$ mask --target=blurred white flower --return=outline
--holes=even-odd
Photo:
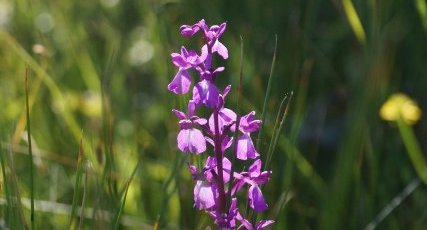
[[[154,54],[154,49],[153,45],[149,42],[143,39],[139,39],[132,45],[129,51],[129,60],[130,64],[134,66],[138,66],[143,64],[151,60]]]
[[[6,28],[8,25],[11,19],[13,11],[13,7],[10,3],[9,1],[0,0],[0,29]]]
[[[35,20],[35,25],[42,33],[46,33],[51,31],[54,28],[55,24],[54,19],[51,14],[50,14],[46,12],[45,12],[38,14]]]
[[[101,4],[105,7],[110,8],[114,7],[118,4],[120,0],[100,0]]]

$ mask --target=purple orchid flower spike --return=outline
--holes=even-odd
[[[194,102],[190,101],[188,105],[188,115],[178,110],[173,110],[177,117],[181,119],[179,122],[180,126],[180,131],[177,136],[178,148],[183,152],[198,154],[203,153],[206,149],[206,141],[204,136],[202,132],[198,129],[194,128],[195,124],[201,125],[205,125],[207,123],[206,119],[194,116],[195,106]]]
[[[180,27],[180,34],[190,37],[200,32],[203,37],[204,43],[199,54],[195,51],[182,47],[180,53],[171,53],[172,61],[179,69],[173,80],[168,84],[168,89],[176,94],[186,94],[191,88],[192,80],[188,71],[193,68],[200,77],[192,89],[192,98],[189,102],[187,114],[178,110],[172,110],[179,119],[180,130],[177,137],[178,147],[181,151],[196,154],[201,154],[207,150],[206,141],[213,146],[213,152],[207,158],[202,170],[188,162],[188,167],[195,182],[194,192],[194,207],[204,211],[210,215],[219,229],[236,229],[245,228],[251,230],[261,230],[275,222],[271,220],[262,220],[257,223],[247,220],[239,213],[237,205],[237,194],[242,188],[247,186],[247,197],[250,207],[256,212],[265,211],[268,207],[260,188],[264,184],[268,182],[271,171],[260,171],[262,163],[251,139],[251,133],[258,131],[261,121],[255,119],[255,111],[242,117],[238,116],[234,111],[225,107],[225,99],[231,89],[231,85],[227,86],[222,93],[216,84],[217,74],[224,71],[224,67],[216,67],[212,66],[215,53],[224,59],[228,59],[228,49],[219,41],[226,28],[227,24],[213,25],[209,27],[203,19],[192,25],[184,25]],[[235,154],[239,160],[256,159],[246,172],[237,172],[235,167],[226,156],[232,143],[236,143]],[[207,108],[212,114],[208,120],[195,115],[195,109],[200,106]],[[238,139],[233,142],[233,136],[235,132],[239,132]],[[227,183],[232,183],[229,187]],[[240,222],[240,227],[236,224]]]
[[[173,64],[179,68],[179,69],[173,80],[168,84],[168,89],[176,94],[184,94],[188,92],[190,88],[191,82],[190,74],[188,72],[189,68],[195,67],[205,61],[207,54],[207,50],[203,50],[200,56],[193,50],[187,51],[185,47],[181,47],[181,54],[175,53],[171,54]]]

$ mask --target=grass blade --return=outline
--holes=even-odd
[[[351,0],[342,0],[343,7],[348,21],[349,21],[351,27],[356,37],[361,44],[365,44],[366,42],[366,37],[365,32],[360,19],[354,6]]]
[[[267,154],[266,162],[264,166],[265,169],[267,169],[269,165],[276,147],[284,122],[287,116],[288,111],[291,100],[292,100],[293,92],[291,92],[289,98],[287,94],[284,97],[281,102],[277,115],[272,137]],[[287,100],[287,102],[286,106],[284,110],[283,109],[284,104]]]
[[[88,168],[89,167],[85,166],[85,178],[83,188],[83,195],[81,208],[80,213],[80,218],[79,229],[81,230],[83,226],[84,214],[85,207],[86,201],[87,184],[88,176]]]
[[[19,217],[20,223],[20,227],[24,226],[25,230],[26,229],[28,228],[23,212],[23,210],[21,202],[21,196],[19,190],[18,181],[14,164],[13,153],[12,155],[12,150],[13,149],[9,148],[9,155],[8,153],[9,160],[8,158],[9,162],[10,175],[12,179],[12,184],[13,192],[12,196],[13,200],[13,206],[16,206]]]
[[[117,213],[116,216],[115,226],[114,229],[119,229],[120,219],[121,216],[123,211],[126,200],[129,187],[134,177],[139,166],[139,162],[138,162],[133,171],[131,175],[127,181],[123,190],[121,193],[121,196],[123,196],[123,200],[122,200],[120,208]]]
[[[422,23],[426,33],[427,31],[427,4],[425,0],[415,0],[415,4],[420,17]]]
[[[269,78],[265,95],[264,100],[262,112],[261,116],[261,120],[262,122],[260,126],[256,143],[256,148],[259,152],[259,147],[263,132],[263,128],[265,121],[266,111],[268,100],[270,95],[272,80],[273,72],[275,64],[276,58],[277,48],[278,38],[276,33],[275,40],[275,46],[271,65]]]
[[[35,222],[34,211],[34,179],[33,164],[33,160],[31,136],[30,114],[29,111],[29,101],[28,97],[29,93],[28,88],[28,76],[29,70],[27,67],[26,71],[25,82],[25,92],[26,106],[27,126],[28,149],[29,153],[29,160],[30,180],[30,190],[31,208],[30,213],[31,229],[35,229],[34,220]]]
[[[3,189],[6,197],[7,204],[9,204],[6,208],[6,214],[5,219],[10,221],[7,222],[12,223],[16,218],[15,219],[15,214],[10,208],[11,204],[13,203],[9,189],[9,178],[7,174],[6,167],[6,161],[4,157],[3,152],[0,152],[0,159],[2,174],[3,178],[2,179],[2,191]],[[6,155],[6,150],[5,153]]]
[[[419,179],[420,178],[415,178],[405,187],[403,191],[396,196],[387,206],[383,208],[379,214],[365,227],[365,230],[372,230],[376,228],[378,224],[382,222],[389,214],[405,200],[408,196],[414,192],[416,188],[418,188],[421,183]]]
[[[80,140],[79,150],[78,157],[78,162],[77,167],[76,178],[74,188],[73,200],[71,210],[69,224],[69,229],[71,229],[74,215],[75,213],[78,200],[78,198],[77,198],[83,172],[83,170],[82,168],[84,160],[83,161],[84,156],[83,147],[83,136]]]
[[[188,154],[182,156],[182,153],[177,152],[173,163],[173,167],[171,171],[171,173],[168,178],[163,185],[163,189],[162,202],[159,214],[157,219],[154,225],[154,229],[160,229],[164,228],[166,223],[165,216],[165,211],[166,213],[168,203],[170,198],[177,188],[175,187],[172,189],[168,189],[173,181],[174,178],[178,175],[182,168],[188,157]]]

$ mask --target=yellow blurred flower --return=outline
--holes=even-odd
[[[422,113],[416,102],[414,101],[406,95],[401,93],[397,93],[390,96],[388,100],[383,104],[380,110],[380,115],[382,119],[389,121],[395,121],[400,118],[405,122],[409,124],[413,124],[417,122],[420,118]]]

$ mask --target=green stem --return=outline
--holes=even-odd
[[[31,206],[30,217],[31,225],[31,229],[35,229],[34,222],[34,183],[33,166],[33,162],[32,145],[31,136],[30,115],[29,111],[28,82],[28,73],[29,69],[27,67],[26,71],[25,84],[26,104],[27,127],[28,131],[27,130],[28,145],[28,149],[30,158],[29,162],[30,178],[30,190]]]
[[[421,180],[422,180],[424,184],[427,184],[427,165],[422,153],[421,149],[418,143],[412,128],[406,123],[401,119],[398,119],[397,122],[398,128],[404,144],[407,150],[408,157],[409,157],[414,167],[416,172]]]

